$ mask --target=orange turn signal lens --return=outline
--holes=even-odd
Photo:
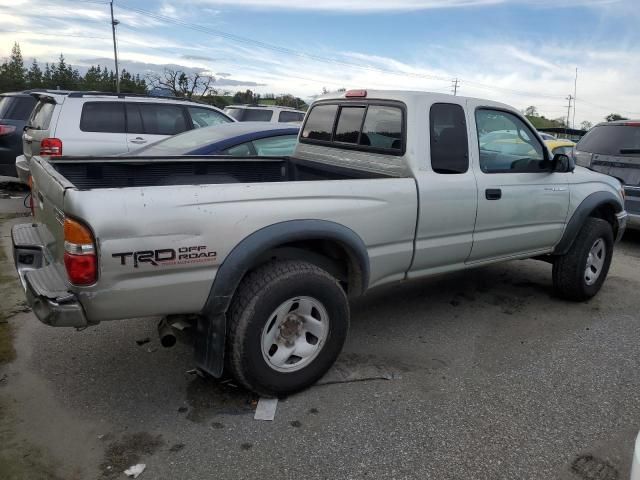
[[[86,226],[79,222],[69,218],[65,218],[64,225],[64,240],[74,244],[89,244],[93,245],[94,241],[92,233]]]

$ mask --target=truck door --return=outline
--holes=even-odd
[[[477,189],[475,176],[469,155],[470,148],[468,131],[463,99],[459,103],[453,98],[450,102],[429,105],[423,114],[429,119],[428,126],[429,139],[426,143],[426,166],[416,174],[419,199],[419,213],[416,233],[414,261],[408,274],[409,278],[462,266],[471,252],[477,204]]]
[[[474,132],[475,151],[479,153],[477,173],[478,193],[478,206],[476,223],[473,238],[473,247],[468,262],[473,262],[539,252],[549,251],[561,238],[565,224],[569,203],[568,173],[552,172],[549,152],[530,126],[517,114],[494,107],[485,107],[477,101],[469,100],[468,105]]]

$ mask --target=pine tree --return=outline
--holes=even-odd
[[[38,64],[36,59],[34,59],[31,66],[26,74],[26,80],[28,88],[40,88],[44,86],[43,81],[43,73]]]
[[[49,89],[56,88],[53,84],[52,75],[52,71],[50,66],[49,63],[46,63],[44,72],[42,78],[43,87]]]
[[[19,44],[16,42],[12,48],[11,54],[8,61],[5,61],[0,67],[0,91],[15,91],[22,90],[26,88],[25,74],[26,72]]]

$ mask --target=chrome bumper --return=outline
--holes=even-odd
[[[29,161],[27,159],[24,155],[21,155],[16,158],[16,170],[19,179],[22,183],[27,184],[30,173]]]
[[[29,305],[40,321],[51,326],[87,327],[87,322],[84,310],[74,294],[69,292],[67,282],[55,264],[51,262],[51,258],[47,249],[45,240],[49,234],[47,228],[40,224],[19,224],[12,228],[12,237],[14,261]]]

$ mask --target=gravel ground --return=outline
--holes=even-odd
[[[634,437],[640,428],[640,395],[638,295],[640,284],[640,235],[630,231],[617,249],[609,277],[597,298],[579,305],[558,300],[551,295],[551,265],[528,259],[374,290],[352,304],[352,329],[339,363],[339,371],[355,378],[384,377],[388,378],[322,385],[280,401],[274,422],[253,421],[254,396],[226,383],[187,374],[192,367],[190,347],[179,345],[169,350],[160,347],[153,318],[105,323],[81,332],[45,327],[27,312],[13,318],[17,331],[17,360],[3,370],[8,375],[0,394],[11,401],[19,426],[18,433],[46,451],[62,478],[124,478],[122,466],[140,460],[148,465],[141,479],[269,478],[290,479],[411,478],[464,479],[628,479]],[[150,338],[141,346],[135,341]]]

